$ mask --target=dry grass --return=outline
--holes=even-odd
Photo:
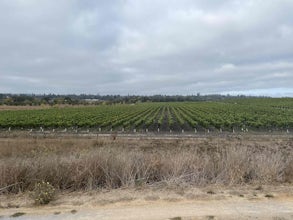
[[[227,185],[248,184],[265,184],[293,182],[293,154],[292,139],[280,140],[274,142],[266,140],[245,140],[237,138],[231,139],[208,138],[184,140],[132,140],[90,139],[75,138],[63,139],[35,138],[17,139],[0,139],[0,188],[2,193],[15,193],[33,189],[36,183],[42,181],[48,182],[58,189],[63,190],[67,189],[76,190],[90,190],[98,188],[110,188],[131,187],[163,183],[167,185],[172,184],[183,186],[193,185],[200,186],[211,184]]]

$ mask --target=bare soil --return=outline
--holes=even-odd
[[[147,188],[143,188],[93,191],[89,192],[65,192],[59,195],[58,198],[47,206],[35,206],[30,199],[28,194],[23,194],[15,196],[0,196],[0,212],[3,219],[10,219],[11,216],[17,214],[21,215],[16,219],[42,219],[46,220],[57,219],[74,219],[127,220],[134,220],[138,219],[145,220],[189,220],[212,219],[255,219],[288,220],[293,219],[293,185],[273,186],[245,186],[231,187],[227,188],[223,187],[212,186],[201,188],[196,188],[168,187],[159,185],[155,185]]]

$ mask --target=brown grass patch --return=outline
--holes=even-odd
[[[293,154],[292,145],[287,145],[288,140],[282,140],[276,144],[264,145],[257,141],[246,141],[237,139],[227,140],[217,138],[205,139],[173,140],[160,140],[118,139],[114,141],[110,138],[95,139],[85,138],[51,138],[18,138],[14,139],[2,138],[0,142],[0,192],[5,193],[9,192],[14,193],[22,191],[32,190],[35,184],[41,181],[49,182],[58,190],[90,190],[100,188],[139,187],[161,183],[167,186],[202,186],[210,184],[228,185],[247,184],[268,184],[289,182],[293,174]]]

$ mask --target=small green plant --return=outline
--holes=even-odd
[[[172,217],[174,218],[170,218],[170,220],[182,220],[182,218],[180,217]]]
[[[33,193],[33,197],[36,204],[43,205],[47,204],[54,199],[55,193],[55,189],[49,182],[45,182],[43,181],[41,182],[36,184]]]
[[[206,194],[212,194],[210,195],[216,194],[214,191],[210,190],[206,192],[208,193]]]
[[[21,212],[17,212],[13,214],[9,217],[19,217],[24,215],[27,213]]]
[[[266,194],[265,197],[268,198],[274,198],[274,195],[270,194]]]
[[[257,187],[256,186],[255,190],[263,190],[263,187],[261,185]]]
[[[70,210],[71,214],[76,214],[77,212],[77,210],[71,210],[71,212]]]
[[[12,215],[9,217],[15,218],[20,216],[25,215],[25,212],[17,212]]]

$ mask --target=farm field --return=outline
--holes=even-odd
[[[91,106],[87,107],[55,107],[40,109],[32,109],[6,110],[3,107],[0,113],[0,129],[4,130],[11,129],[32,129],[36,130],[45,129],[60,129],[75,132],[86,129],[101,132],[110,132],[112,131],[123,132],[208,132],[212,131],[219,132],[225,131],[229,132],[240,131],[284,131],[289,132],[293,127],[293,98],[250,98],[248,99],[231,99],[215,102],[175,102],[153,103],[123,104]]]

